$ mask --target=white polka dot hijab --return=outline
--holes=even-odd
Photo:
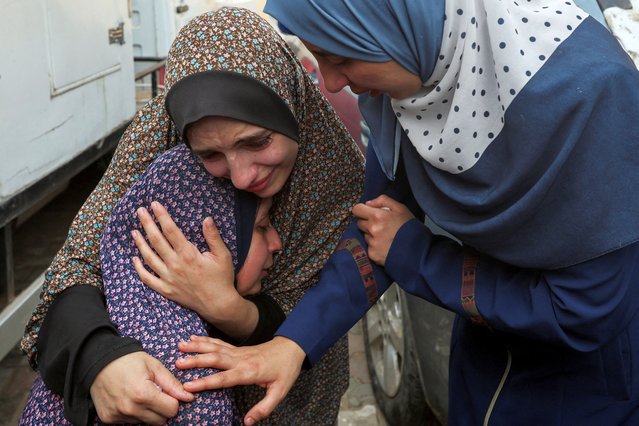
[[[543,65],[556,49],[586,17],[586,13],[570,2],[549,0],[534,2],[518,1],[460,1],[447,3],[442,42],[434,71],[419,93],[406,99],[390,101],[399,122],[420,156],[435,167],[453,173],[459,173],[474,166],[486,149],[503,129],[505,112],[514,98]]]
[[[525,267],[553,269],[585,261],[639,240],[639,159],[639,73],[607,29],[570,1],[550,0],[296,0],[268,0],[265,8],[284,28],[322,49],[341,56],[372,62],[394,60],[423,79],[422,91],[406,99],[360,95],[360,108],[371,130],[370,144],[387,179],[394,181],[398,163],[402,161],[415,199],[433,221],[465,244],[505,262]]]

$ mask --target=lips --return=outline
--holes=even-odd
[[[272,175],[272,172],[264,178],[258,181],[253,183],[253,184],[246,188],[246,191],[254,193],[257,193],[265,189],[269,182]]]
[[[357,95],[366,94],[366,92],[369,96],[374,97],[379,96],[381,92],[377,90],[361,88],[357,88],[355,89],[351,87],[351,91]]]
[[[356,85],[355,86],[352,82],[348,84],[348,86],[351,91],[352,92],[357,95],[360,95],[364,93],[368,92],[369,89]]]

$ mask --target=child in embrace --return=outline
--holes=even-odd
[[[206,367],[180,371],[174,362],[184,355],[178,348],[179,342],[186,341],[192,336],[213,335],[237,344],[258,342],[272,337],[274,317],[280,323],[284,313],[271,298],[261,292],[261,283],[273,261],[273,254],[282,247],[278,232],[270,225],[269,212],[272,202],[235,189],[230,181],[211,176],[186,145],[180,144],[157,158],[114,209],[101,240],[101,260],[109,319],[115,326],[119,335],[130,337],[117,348],[103,344],[98,354],[95,348],[80,356],[72,368],[75,372],[72,387],[82,389],[81,382],[92,384],[109,362],[122,356],[122,352],[134,353],[142,350],[162,363],[181,383],[213,374],[217,371]],[[170,294],[171,300],[148,286],[143,282],[166,283],[163,279],[162,261],[146,243],[141,231],[140,220],[152,240],[152,232],[159,232],[151,215],[143,206],[151,206],[164,232],[168,222],[182,231],[181,238],[186,238],[197,250],[233,263],[236,277],[205,277],[214,297],[184,303],[189,297],[182,294]],[[70,424],[64,416],[65,399],[81,398],[80,392],[68,392],[63,378],[48,379],[50,387],[66,389],[55,394],[38,374],[21,420],[21,425]],[[191,402],[181,402],[176,416],[171,419],[170,424],[231,424],[236,421],[231,390],[197,392]],[[235,301],[246,303],[245,297],[257,306],[257,319],[246,319],[250,324],[239,328],[209,314],[220,310],[233,311]],[[213,241],[202,233],[203,226],[217,234],[222,240]],[[206,306],[206,312],[197,312],[186,307]],[[139,252],[155,275],[146,268],[138,257]],[[227,246],[231,256],[223,256]],[[78,311],[78,321],[84,320]],[[89,421],[99,423],[98,418]]]

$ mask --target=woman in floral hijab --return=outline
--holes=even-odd
[[[299,145],[297,157],[289,178],[275,197],[271,217],[282,239],[283,250],[276,259],[264,289],[286,312],[290,311],[307,289],[316,283],[322,266],[335,247],[350,218],[349,208],[358,200],[363,180],[363,160],[361,154],[332,109],[286,44],[269,24],[253,13],[240,9],[224,9],[195,18],[181,30],[171,49],[167,63],[166,92],[185,77],[206,71],[230,72],[255,79],[276,94],[290,110],[298,125]],[[47,272],[40,303],[27,327],[21,346],[35,368],[49,357],[39,336],[49,326],[49,336],[61,337],[55,330],[62,326],[60,321],[54,320],[60,311],[69,316],[75,305],[71,302],[72,290],[95,288],[95,294],[103,289],[97,243],[114,204],[134,183],[149,164],[161,153],[177,144],[181,138],[175,124],[166,112],[164,95],[160,95],[149,102],[137,115],[121,140],[108,170],[73,222],[68,239]],[[280,410],[269,418],[269,422],[280,424],[334,424],[342,395],[348,385],[347,346],[344,338],[310,371],[304,372]],[[77,381],[69,371],[82,365],[81,355],[92,350],[88,347],[70,349],[50,363],[52,370],[67,371],[64,393],[66,398],[67,388]],[[102,324],[84,332],[83,342],[100,339],[103,347],[118,347],[119,336]],[[259,387],[237,389],[235,393],[238,408],[241,414],[264,395]],[[92,380],[84,379],[85,389],[73,389],[76,394],[84,393],[87,399]],[[224,90],[220,89],[205,94],[212,99]],[[121,349],[109,361],[128,353]],[[105,314],[103,308],[96,310],[96,316]]]

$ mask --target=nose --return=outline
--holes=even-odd
[[[228,172],[227,174],[230,178],[235,188],[243,190],[249,187],[255,178],[255,171],[250,162],[246,161],[245,156],[238,154],[231,154],[227,156],[227,166]]]
[[[268,240],[268,249],[270,253],[280,252],[282,248],[282,242],[278,232],[272,225],[269,229]]]
[[[337,67],[325,61],[320,62],[318,61],[320,68],[320,72],[324,81],[324,85],[328,91],[332,93],[336,93],[343,89],[347,85],[349,84],[349,80],[345,75],[341,73]]]

